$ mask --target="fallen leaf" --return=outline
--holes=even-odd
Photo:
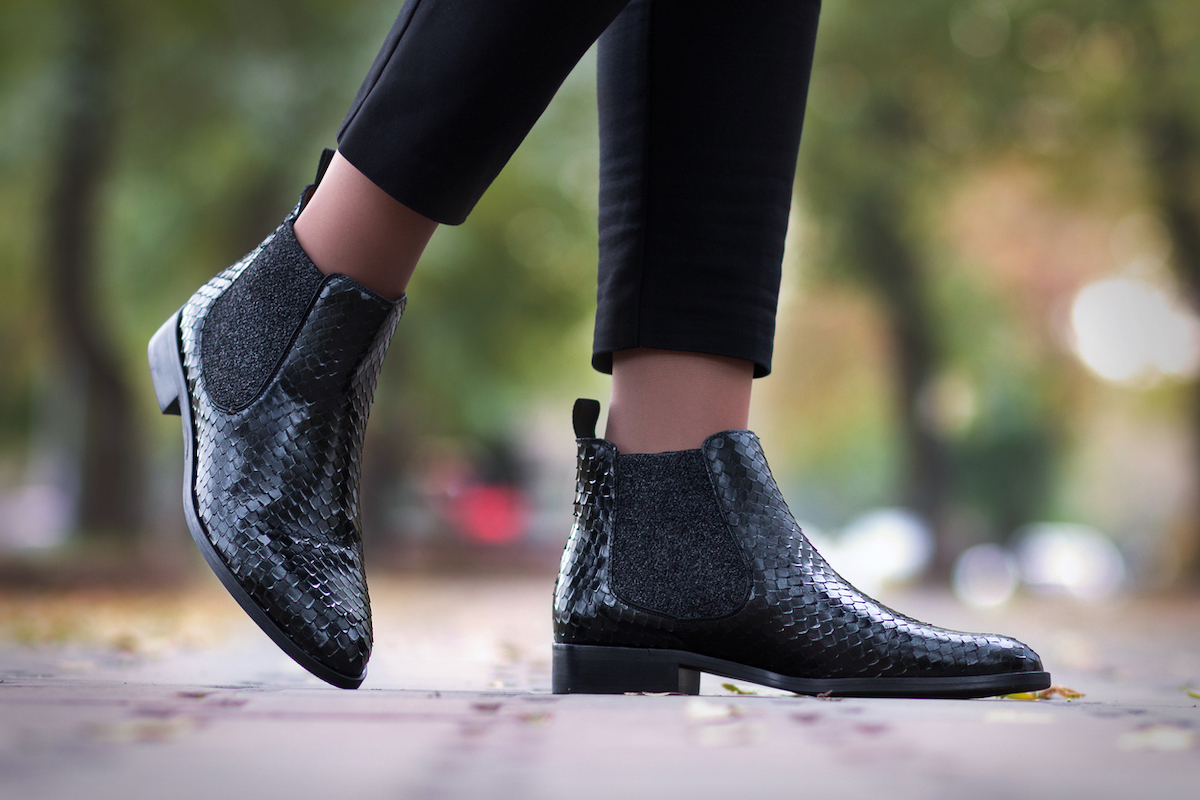
[[[1085,696],[1084,693],[1074,690],[1068,687],[1057,685],[1053,685],[1045,689],[1032,692],[1025,692],[1009,694],[1001,696],[1005,699],[1028,701],[1044,700],[1049,699],[1056,695],[1068,699],[1077,699]]]
[[[1200,699],[1200,692],[1184,687],[1182,687],[1184,692],[1190,697],[1197,699]]]
[[[732,683],[721,683],[722,688],[731,693],[738,695],[757,695],[757,692],[752,690],[744,690]]]

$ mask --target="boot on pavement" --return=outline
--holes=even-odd
[[[578,462],[575,523],[564,553],[554,599],[553,691],[557,693],[698,692],[701,671],[799,693],[841,696],[978,697],[1044,689],[1051,684],[1038,656],[1028,646],[1008,637],[947,631],[898,614],[853,588],[826,563],[800,530],[775,483],[756,435],[746,430],[727,431],[710,436],[697,451],[620,455],[612,443],[594,436],[599,403],[580,400],[575,409]]]

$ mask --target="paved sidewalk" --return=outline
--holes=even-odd
[[[737,695],[705,675],[700,698],[639,696],[554,696],[549,694],[549,579],[373,578],[378,643],[367,682],[355,693],[328,688],[283,657],[208,577],[177,595],[87,594],[35,598],[0,596],[0,798],[548,798],[757,798],[761,797],[1000,798],[1196,797],[1200,792],[1200,704],[1185,688],[1200,689],[1200,600],[1125,600],[1101,610],[1061,600],[1028,600],[994,615],[965,611],[940,594],[916,594],[884,598],[907,612],[944,625],[1010,632],[1043,653],[1056,681],[1087,693],[1072,701],[824,699],[793,697],[743,684],[756,695]]]

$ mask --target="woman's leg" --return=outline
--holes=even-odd
[[[335,154],[321,182],[295,222],[295,235],[300,245],[323,274],[342,273],[386,298],[396,300],[402,295],[425,247],[437,227],[437,223],[411,210],[381,190],[340,154]]]
[[[613,353],[613,384],[605,437],[623,454],[689,450],[699,448],[707,436],[717,431],[747,428],[754,365],[748,360],[683,351],[634,348]]]
[[[514,150],[570,70],[626,0],[509,0],[408,0],[339,135],[341,155],[322,161],[315,186],[260,248],[201,287],[151,340],[149,358],[160,410],[182,415],[185,441],[185,516],[195,541],[224,585],[262,629],[298,663],[336,686],[353,687],[362,683],[372,644],[371,616],[361,549],[358,479],[364,432],[378,369],[404,305],[401,293],[436,223],[460,223]]]
[[[557,692],[698,692],[700,670],[802,693],[967,697],[1045,688],[1050,682],[1035,652],[1013,639],[943,630],[897,615],[856,590],[833,571],[802,533],[775,482],[757,436],[744,429],[752,377],[769,372],[780,265],[818,9],[817,0],[751,0],[736,4],[706,0],[634,0],[600,40],[602,160],[600,281],[594,364],[614,372],[608,441],[594,438],[598,404],[581,400],[574,413],[578,448],[576,522],[562,561],[554,605],[553,689]]]
[[[751,378],[769,373],[782,254],[819,10],[817,0],[728,4],[704,0],[633,0],[600,39],[598,79],[601,134],[600,272],[593,364],[614,376],[607,435],[623,453],[695,448],[712,432],[746,427]]]
[[[407,0],[339,132],[339,152],[295,226],[297,239],[323,273],[345,273],[387,298],[400,297],[437,223],[460,224],[517,147],[577,61],[620,10],[627,0],[484,2],[477,0]]]
[[[444,224],[461,223],[513,153],[579,59],[625,5],[628,0],[511,0],[507,3],[484,0],[407,0],[338,134],[339,152],[376,186],[415,213]]]

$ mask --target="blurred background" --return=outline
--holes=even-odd
[[[1193,0],[828,0],[823,12],[789,233],[774,374],[756,383],[754,426],[797,518],[837,568],[869,592],[912,583],[948,585],[963,603],[983,608],[1049,592],[1090,601],[1194,585],[1200,569],[1200,11]],[[182,521],[180,422],[157,414],[144,357],[147,338],[204,281],[256,245],[288,212],[313,173],[399,8],[398,0],[4,0],[0,14],[0,590],[130,582],[177,585],[204,570]],[[383,370],[366,446],[363,491],[367,560],[375,572],[533,573],[551,579],[570,526],[575,460],[569,408],[575,396],[607,398],[608,379],[589,369],[596,257],[597,167],[594,62],[589,54],[464,226],[439,230],[410,288],[410,303]]]

